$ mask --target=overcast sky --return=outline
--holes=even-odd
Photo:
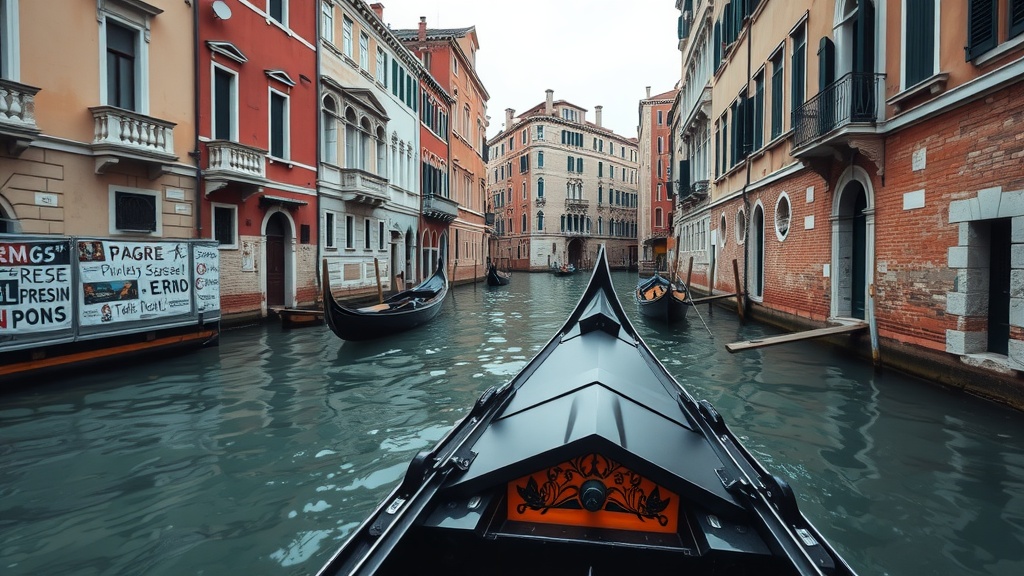
[[[553,89],[555,100],[565,100],[587,109],[587,120],[594,122],[594,106],[603,105],[602,126],[626,137],[636,137],[639,100],[646,98],[646,87],[650,86],[652,95],[672,90],[679,78],[680,54],[677,48],[677,11],[672,0],[514,0],[508,3],[489,0],[376,0],[384,5],[384,22],[396,29],[416,29],[421,16],[426,16],[428,28],[454,28],[475,26],[480,46],[477,56],[477,71],[488,93],[489,138],[503,129],[506,108],[513,108],[517,115],[545,100],[545,89]]]

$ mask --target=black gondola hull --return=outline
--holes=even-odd
[[[499,271],[493,264],[488,267],[486,281],[488,286],[504,286],[510,284],[511,277],[508,273]]]
[[[801,513],[787,484],[767,471],[741,444],[708,402],[697,402],[663,367],[630,324],[615,294],[603,248],[587,289],[562,328],[510,382],[489,389],[433,449],[421,452],[411,463],[402,482],[351,535],[319,573],[326,574],[639,574],[853,576],[854,572]]]
[[[645,317],[657,320],[671,322],[684,319],[692,306],[686,286],[681,283],[673,283],[658,274],[639,283],[634,293],[634,298],[640,314]]]

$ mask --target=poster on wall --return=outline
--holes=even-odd
[[[70,245],[67,240],[33,241],[5,240],[0,242],[0,340],[8,340],[3,337],[71,329],[73,320],[72,303],[72,283]]]
[[[204,316],[204,318],[211,319],[215,316],[219,317],[220,303],[219,280],[219,250],[217,244],[193,244],[193,253],[194,279],[196,303],[196,311]]]
[[[79,322],[83,327],[171,317],[190,314],[192,309],[192,284],[190,280],[190,251],[188,242],[137,242],[79,239],[76,246],[79,265],[80,290]]]

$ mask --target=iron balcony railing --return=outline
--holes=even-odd
[[[879,91],[884,82],[884,74],[868,73],[849,73],[828,86],[791,113],[794,132],[793,148],[797,149],[811,142],[851,123],[874,123],[878,118]]]
[[[709,180],[699,180],[692,183],[689,192],[689,196],[693,196],[702,197],[707,196],[709,189]]]

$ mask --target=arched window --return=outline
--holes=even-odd
[[[661,207],[655,209],[655,226],[659,227],[663,227],[663,211]]]
[[[337,102],[331,95],[325,95],[323,102],[322,120],[323,126],[323,138],[322,161],[333,164],[337,164],[338,160],[337,156],[338,134]]]
[[[565,232],[566,230],[566,216],[562,214],[561,219],[561,223],[560,228],[561,232]]]
[[[525,213],[521,215],[521,233],[525,233],[527,230],[527,217]]]
[[[345,164],[346,168],[358,168],[358,126],[355,111],[348,107],[345,114],[345,145],[346,149]]]
[[[538,151],[537,156],[537,167],[541,169],[544,165],[544,155],[543,151]]]
[[[599,236],[603,234],[603,218],[599,216],[597,222],[597,235],[600,235]]]
[[[537,230],[539,231],[543,231],[544,221],[544,215],[543,211],[538,211],[537,216]]]
[[[386,144],[386,136],[382,127],[378,127],[376,135],[375,145],[376,147],[376,173],[385,178],[387,175]]]
[[[363,118],[361,124],[361,129],[359,133],[360,142],[359,159],[359,168],[365,170],[369,169],[368,165],[372,157],[370,153],[370,139],[372,132],[372,130],[368,119]]]
[[[539,177],[537,183],[537,198],[539,199],[544,197],[544,181],[543,177]]]

